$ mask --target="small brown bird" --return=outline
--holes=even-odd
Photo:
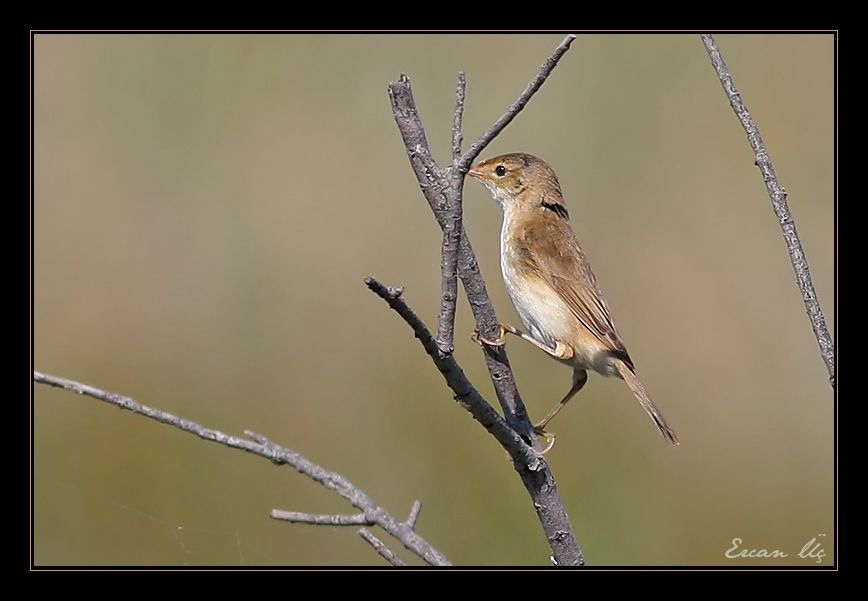
[[[504,215],[501,238],[501,268],[507,291],[529,335],[503,323],[498,340],[475,339],[490,345],[503,345],[507,332],[520,337],[573,369],[572,386],[568,393],[536,427],[538,434],[546,435],[544,429],[555,415],[587,383],[587,370],[593,370],[605,376],[617,376],[623,379],[664,436],[674,444],[678,444],[677,438],[635,374],[635,367],[614,325],[606,300],[597,284],[596,279],[568,221],[569,217],[558,180],[553,170],[543,160],[527,154],[516,153],[499,156],[476,165],[467,172],[482,183],[502,209]]]

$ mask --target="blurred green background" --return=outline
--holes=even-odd
[[[416,497],[424,502],[418,530],[458,565],[548,565],[549,550],[526,493],[501,448],[458,405],[404,323],[362,285],[367,274],[404,287],[409,304],[434,326],[439,295],[439,231],[415,183],[389,108],[386,84],[403,72],[409,74],[433,151],[442,162],[448,158],[456,73],[467,71],[466,144],[503,112],[563,36],[549,35],[39,35],[35,38],[35,368],[86,382],[231,433],[256,430],[345,475],[396,515],[404,515]],[[555,422],[559,442],[548,456],[589,565],[817,565],[796,555],[804,544],[820,534],[827,566],[834,558],[833,396],[759,172],[697,35],[581,35],[531,104],[481,156],[524,150],[544,158],[558,172],[576,230],[594,266],[640,374],[683,442],[677,449],[665,443],[622,382],[596,376]],[[292,471],[73,394],[37,386],[34,404],[34,551],[36,564],[383,565],[353,529],[291,525],[268,519],[270,509],[354,513],[348,503]],[[834,39],[829,35],[720,35],[717,40],[785,184],[830,329],[834,326]],[[466,223],[501,319],[518,323],[498,273],[500,212],[480,185],[466,185]],[[527,345],[509,341],[510,357],[531,416],[540,417],[569,388],[570,371]],[[474,327],[463,294],[458,309],[457,357],[484,395],[495,401],[480,352],[468,336]],[[723,555],[737,536],[746,548],[782,549],[787,560],[728,560]]]

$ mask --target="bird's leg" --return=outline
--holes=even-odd
[[[533,428],[538,435],[545,436],[551,436],[543,430],[554,417],[563,407],[584,385],[588,379],[587,370],[574,370],[573,377],[573,383],[571,388],[563,399],[537,424]]]
[[[572,349],[568,346],[558,341],[554,350],[525,333],[510,325],[500,323],[499,326],[499,333],[497,339],[491,340],[484,338],[476,330],[472,335],[472,339],[479,344],[483,343],[490,346],[501,346],[505,345],[506,333],[512,334],[522,339],[550,355],[555,359],[564,360],[570,359],[573,355]]]

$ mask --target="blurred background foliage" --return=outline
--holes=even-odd
[[[385,86],[401,72],[409,74],[435,156],[447,161],[456,73],[463,68],[469,81],[464,137],[468,144],[514,100],[562,35],[355,35],[37,35],[35,43],[35,364],[40,370],[84,381],[232,433],[252,428],[347,476],[398,516],[423,499],[419,531],[458,565],[547,565],[549,551],[527,496],[501,448],[459,407],[406,326],[361,283],[368,274],[406,287],[406,299],[433,326],[438,305],[439,232],[413,178],[389,109]],[[560,439],[549,457],[587,560],[592,565],[751,564],[723,558],[736,536],[751,548],[782,549],[791,555],[766,564],[816,565],[796,555],[818,533],[831,564],[834,544],[833,396],[759,172],[697,35],[581,35],[539,94],[482,156],[521,150],[545,158],[559,174],[574,223],[646,385],[680,435],[680,448],[667,446],[621,382],[596,376],[554,424]],[[352,513],[348,503],[291,471],[86,399],[39,385],[34,398],[34,551],[37,564],[382,565],[353,529],[288,525],[268,520],[270,508]],[[834,39],[828,35],[721,35],[717,39],[786,186],[829,325],[834,327]],[[499,211],[479,185],[466,185],[466,223],[501,319],[518,322],[499,279]],[[569,387],[570,372],[527,345],[509,341],[510,356],[531,415],[538,417]],[[480,353],[468,337],[474,326],[463,297],[459,303],[457,357],[485,395],[495,401]]]

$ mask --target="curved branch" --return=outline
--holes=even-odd
[[[824,362],[827,368],[831,385],[835,388],[835,349],[813,285],[808,263],[792,216],[789,209],[786,190],[779,183],[767,149],[761,137],[760,133],[737,88],[712,35],[704,33],[701,38],[733,110],[744,129],[751,147],[755,154],[755,164],[760,170],[776,215],[778,219],[805,307]]]
[[[445,566],[452,565],[446,557],[415,532],[413,526],[397,519],[342,475],[325,469],[292,450],[276,444],[260,434],[248,431],[244,432],[253,441],[227,434],[218,430],[208,428],[198,423],[142,404],[129,397],[105,391],[86,384],[34,371],[33,378],[35,382],[67,390],[103,401],[193,434],[201,438],[266,458],[278,465],[288,465],[343,497],[360,510],[367,521],[353,524],[365,523],[379,526],[399,541],[408,549],[432,565]],[[348,516],[336,516],[343,519]]]

